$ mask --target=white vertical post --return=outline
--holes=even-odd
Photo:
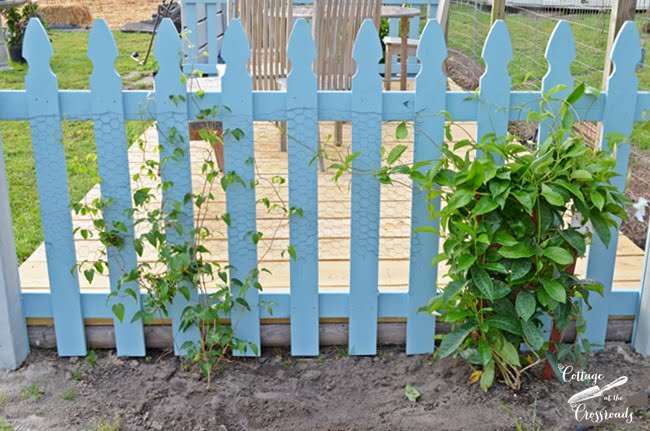
[[[29,348],[26,324],[22,312],[22,306],[20,294],[20,283],[11,215],[7,180],[2,147],[2,142],[0,137],[0,369],[15,369],[21,366],[29,352]]]
[[[637,312],[635,326],[632,340],[634,349],[642,355],[650,356],[650,229],[649,229],[646,243],[644,264],[641,285],[641,289],[639,305]]]

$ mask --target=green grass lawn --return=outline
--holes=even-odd
[[[8,181],[18,258],[20,262],[24,261],[42,241],[41,221],[39,209],[29,122],[23,121],[0,122],[4,154],[7,170]],[[98,180],[95,151],[93,125],[91,121],[63,121],[63,127],[71,202],[79,201]],[[50,35],[55,55],[52,60],[52,69],[57,76],[60,89],[88,89],[88,77],[92,71],[92,65],[86,56],[88,32],[74,32],[52,31]],[[150,74],[155,66],[153,62],[143,67],[129,58],[133,51],[145,52],[150,36],[138,34],[126,34],[114,32],[120,55],[116,61],[116,67],[122,76],[126,76],[124,83],[134,85],[141,78]],[[0,89],[24,89],[24,77],[27,71],[27,65],[12,64],[14,71],[0,72]],[[149,122],[139,121],[126,122],[129,145],[148,127]]]

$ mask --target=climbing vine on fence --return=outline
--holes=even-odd
[[[226,130],[222,133],[206,128],[198,132],[207,146],[207,152],[200,165],[202,184],[192,188],[201,192],[186,194],[181,201],[163,201],[162,196],[175,186],[173,178],[160,178],[164,165],[185,157],[185,137],[174,127],[167,132],[158,129],[159,143],[154,149],[143,139],[137,141],[144,160],[132,177],[137,186],[132,192],[134,206],[126,216],[133,221],[131,227],[121,221],[107,222],[103,215],[113,202],[109,199],[97,198],[88,204],[76,203],[72,208],[79,214],[92,216],[93,228],[79,227],[75,230],[85,239],[96,234],[104,247],[98,260],[81,262],[76,268],[91,284],[96,275],[114,271],[120,272],[117,288],[109,294],[108,303],[119,322],[127,319],[152,323],[154,319],[169,318],[173,301],[183,298],[188,304],[182,312],[179,330],[183,332],[198,329],[199,338],[184,342],[180,349],[207,379],[209,383],[215,370],[233,351],[258,353],[259,345],[235,336],[235,330],[243,312],[258,306],[272,314],[273,303],[249,304],[246,293],[252,289],[261,291],[260,274],[269,271],[262,264],[273,243],[260,253],[259,266],[239,270],[244,278],[232,278],[230,273],[234,268],[226,263],[215,261],[205,243],[211,238],[226,235],[212,226],[230,226],[232,221],[229,212],[214,212],[217,196],[235,184],[254,189],[263,181],[270,185],[271,196],[260,196],[256,202],[266,211],[277,214],[277,225],[272,232],[250,231],[240,241],[251,241],[257,246],[266,233],[273,240],[279,227],[291,216],[301,217],[300,208],[288,208],[277,189],[287,181],[282,176],[260,177],[248,184],[234,171],[222,171],[218,154],[223,151],[224,137],[230,136],[238,142],[244,135],[240,129]],[[200,111],[197,119],[208,124],[229,108],[217,106]],[[138,299],[138,290],[145,293],[142,309],[131,316],[125,316],[125,302]],[[138,255],[138,264],[129,270],[122,265],[121,253],[132,246]],[[193,206],[194,222],[189,230],[186,223],[188,202]],[[295,250],[290,246],[281,253],[295,260]],[[170,156],[161,157],[164,146],[171,146]],[[111,253],[117,265],[109,265]],[[193,97],[203,98],[200,90]],[[179,97],[176,103],[187,103]],[[245,163],[255,164],[254,159]],[[199,295],[192,294],[197,288]]]

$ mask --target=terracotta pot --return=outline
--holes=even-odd
[[[19,63],[25,63],[26,61],[22,54],[22,45],[17,45],[15,46],[8,46],[9,55],[12,62]]]

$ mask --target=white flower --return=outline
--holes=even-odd
[[[646,212],[646,207],[647,207],[649,203],[645,198],[641,197],[637,202],[633,204],[634,209],[636,210],[635,215],[636,219],[641,222],[643,222]]]

